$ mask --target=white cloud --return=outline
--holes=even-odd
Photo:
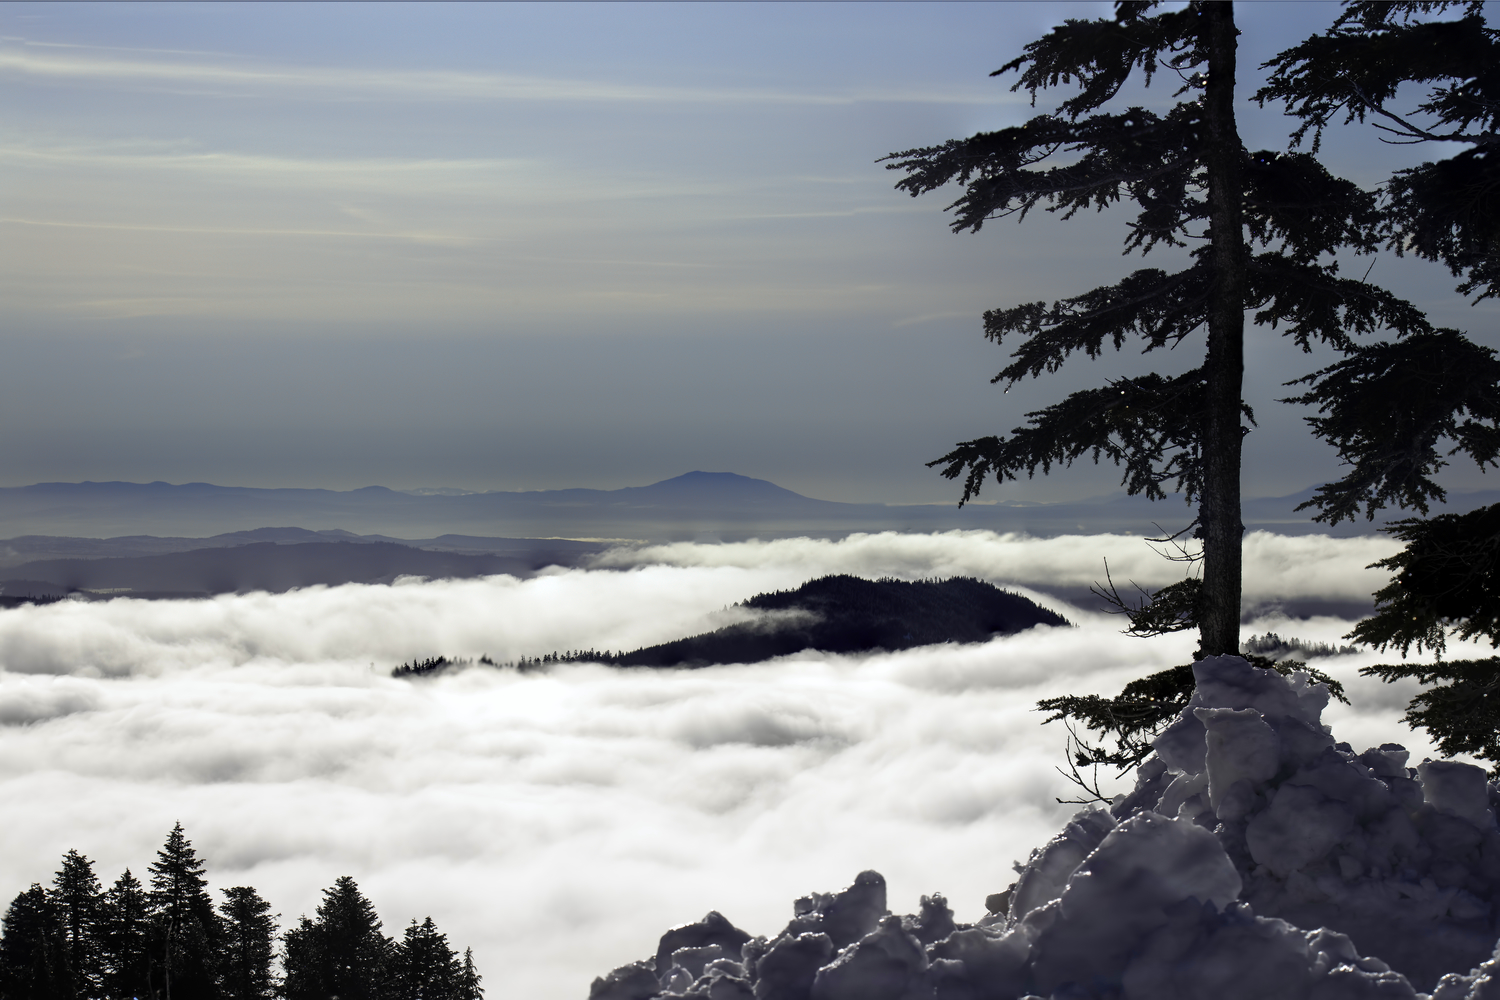
[[[683,543],[616,551],[604,559],[602,564],[622,566],[652,563],[685,566],[750,566],[811,571],[814,566],[861,575],[888,573],[912,578],[957,575],[1040,586],[1086,587],[1103,580],[1105,559],[1118,587],[1132,579],[1144,586],[1159,587],[1184,577],[1182,565],[1165,560],[1137,537],[1116,535],[1075,535],[1044,539],[985,531],[955,531],[932,535],[894,533],[858,534],[839,541],[800,538],[707,546]],[[1401,545],[1385,535],[1337,539],[1318,535],[1288,537],[1258,531],[1247,534],[1243,548],[1245,601],[1252,604],[1275,599],[1314,598],[1365,601],[1390,578],[1386,571],[1369,569],[1369,564],[1398,552]]]
[[[476,668],[414,684],[388,677],[393,662],[437,653],[504,656],[580,647],[626,648],[711,628],[725,604],[833,571],[910,577],[961,572],[999,578],[1004,570],[1038,584],[1083,578],[1112,539],[1033,541],[974,533],[932,536],[867,536],[846,541],[662,547],[627,569],[560,572],[536,578],[348,587],[190,602],[68,603],[0,612],[0,798],[19,805],[0,832],[0,893],[48,880],[68,847],[95,858],[107,882],[128,864],[140,876],[172,823],[181,819],[217,885],[254,884],[290,922],[338,876],[354,875],[396,933],[410,917],[431,914],[457,945],[473,945],[491,996],[559,1000],[583,996],[592,977],[652,951],[660,931],[716,908],[753,933],[778,931],[795,896],[840,887],[866,867],[887,875],[894,909],[914,910],[919,893],[946,892],[963,920],[980,916],[985,895],[1010,883],[1010,865],[1051,834],[1070,809],[1053,801],[1071,790],[1056,772],[1064,732],[1040,725],[1035,699],[1068,691],[1113,691],[1130,678],[1186,660],[1191,636],[1144,642],[1119,636],[1114,620],[1072,611],[1080,629],[1039,629],[983,645],[936,647],[878,656],[802,655],[766,664],[687,671],[617,671],[585,664],[532,675]],[[1429,747],[1395,721],[1407,694],[1354,676],[1364,654],[1323,663],[1352,685],[1356,706],[1328,715],[1343,738],[1406,742],[1418,760]],[[1346,621],[1252,624],[1326,642],[1349,628]],[[1369,554],[1354,545],[1319,550],[1335,569],[1355,570]]]

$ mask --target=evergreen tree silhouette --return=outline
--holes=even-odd
[[[466,948],[459,974],[459,981],[457,995],[457,1000],[483,1000],[482,978],[478,972],[472,956],[472,948]]]
[[[314,1000],[321,995],[322,979],[322,963],[318,931],[312,920],[304,914],[299,917],[297,923],[282,934],[283,964],[280,995],[288,1000]]]
[[[102,986],[101,956],[99,947],[101,888],[91,861],[75,850],[70,850],[63,856],[61,869],[56,873],[50,895],[60,928],[64,961],[71,976],[70,993],[79,998],[97,997]]]
[[[72,990],[73,975],[67,964],[62,930],[55,905],[41,884],[34,884],[12,901],[0,923],[0,996],[7,1000],[82,1000]]]
[[[1274,71],[1258,98],[1281,102],[1303,121],[1296,140],[1310,136],[1315,149],[1329,124],[1367,121],[1389,142],[1425,149],[1436,143],[1448,156],[1399,170],[1386,184],[1388,203],[1383,232],[1388,250],[1444,264],[1459,281],[1458,291],[1479,301],[1500,296],[1500,48],[1500,32],[1488,25],[1480,2],[1349,3],[1330,29],[1278,55],[1267,64]],[[1432,650],[1438,663],[1381,664],[1362,671],[1389,681],[1412,677],[1428,687],[1408,704],[1406,722],[1429,729],[1445,754],[1470,753],[1489,761],[1500,776],[1500,658],[1443,662],[1448,634],[1500,641],[1500,504],[1467,513],[1399,520],[1386,529],[1407,543],[1400,553],[1376,565],[1396,572],[1392,582],[1376,594],[1376,613],[1347,636],[1380,648]],[[1319,405],[1315,426],[1353,469],[1345,482],[1388,467],[1401,471],[1400,486],[1416,495],[1420,512],[1446,495],[1429,477],[1450,454],[1464,452],[1483,467],[1496,465],[1500,455],[1496,416],[1500,411],[1500,359],[1454,330],[1367,348],[1310,378],[1314,388],[1299,399]],[[1333,523],[1358,511],[1335,487],[1314,499]],[[1409,82],[1427,86],[1425,98],[1404,105],[1397,102]],[[1459,17],[1434,18],[1457,7]]]
[[[1130,200],[1138,210],[1124,238],[1127,252],[1189,247],[1190,267],[1176,272],[1140,269],[1115,284],[1056,302],[1026,303],[985,313],[985,333],[997,343],[1015,343],[1012,360],[993,380],[1010,384],[1057,370],[1077,353],[1096,358],[1133,340],[1148,352],[1204,342],[1203,362],[1182,376],[1126,376],[1029,414],[1027,427],[963,443],[935,462],[948,478],[964,477],[963,503],[991,476],[1001,482],[1091,457],[1124,467],[1124,488],[1156,500],[1177,489],[1198,506],[1189,528],[1201,544],[1201,576],[1168,586],[1132,607],[1110,584],[1101,592],[1129,617],[1133,634],[1153,635],[1197,627],[1201,654],[1238,653],[1241,598],[1240,442],[1254,416],[1241,399],[1246,310],[1261,329],[1277,330],[1306,350],[1319,342],[1345,355],[1343,365],[1308,374],[1309,392],[1290,401],[1320,406],[1310,430],[1348,455],[1349,429],[1340,413],[1368,410],[1386,417],[1381,443],[1404,446],[1406,462],[1366,462],[1313,497],[1325,520],[1393,505],[1426,509],[1428,474],[1444,463],[1434,444],[1445,428],[1460,428],[1456,443],[1483,466],[1500,448],[1500,406],[1487,403],[1492,355],[1449,331],[1434,331],[1418,309],[1374,284],[1340,276],[1336,253],[1373,254],[1389,238],[1391,218],[1373,193],[1328,173],[1309,152],[1248,151],[1238,138],[1235,97],[1236,35],[1232,2],[1193,2],[1174,9],[1147,2],[1119,2],[1112,18],[1068,20],[996,72],[1021,72],[1015,88],[1032,96],[1067,83],[1079,92],[1021,126],[891,155],[889,166],[908,175],[896,186],[915,196],[957,181],[954,231],[979,231],[985,222],[1043,207],[1064,217]],[[1148,751],[1151,732],[1180,709],[1192,689],[1191,669],[1175,668],[1136,682],[1116,699],[1068,697],[1042,703],[1052,714],[1125,739],[1119,752],[1081,746],[1078,763],[1130,763]],[[1393,399],[1402,371],[1388,369],[1391,356],[1420,357],[1441,370],[1444,351],[1480,383],[1457,401],[1425,395]],[[1149,85],[1159,72],[1181,82],[1177,102],[1162,114],[1142,107],[1106,110],[1133,77]],[[1351,366],[1367,374],[1384,364],[1388,379],[1350,378]],[[1355,339],[1386,331],[1394,340],[1367,347]],[[1437,433],[1403,440],[1409,423]]]
[[[1067,217],[1129,199],[1139,208],[1124,241],[1127,252],[1191,246],[1189,267],[1177,272],[1139,269],[1117,283],[1054,303],[1028,303],[985,313],[985,334],[999,344],[1019,340],[1010,363],[994,379],[1008,384],[1058,370],[1077,352],[1093,358],[1138,339],[1144,353],[1169,348],[1180,350],[1204,335],[1202,364],[1179,376],[1145,375],[1114,380],[1036,412],[1007,438],[996,436],[965,442],[935,462],[949,478],[964,477],[964,502],[991,476],[1002,481],[1089,457],[1123,466],[1126,491],[1159,500],[1172,487],[1198,506],[1190,527],[1202,546],[1202,582],[1160,596],[1170,613],[1147,614],[1132,623],[1150,634],[1197,626],[1202,654],[1238,653],[1241,578],[1240,454],[1249,409],[1242,400],[1245,311],[1254,310],[1257,326],[1276,328],[1305,349],[1317,341],[1341,350],[1355,346],[1350,333],[1426,330],[1421,312],[1379,287],[1341,277],[1329,255],[1342,250],[1372,252],[1379,218],[1373,195],[1329,174],[1311,155],[1247,151],[1237,135],[1235,90],[1237,31],[1231,2],[1195,2],[1165,11],[1153,3],[1121,2],[1113,18],[1066,21],[996,72],[1021,71],[1015,87],[1036,96],[1062,84],[1077,84],[1079,93],[1024,125],[891,155],[889,167],[908,174],[897,186],[915,196],[957,181],[965,190],[955,203],[954,231],[979,231],[986,221],[1043,207]],[[1163,115],[1141,107],[1104,111],[1133,77],[1149,85],[1160,71],[1181,81],[1177,102]]]
[[[150,868],[151,886],[148,896],[151,917],[153,945],[152,984],[154,993],[166,1000],[217,1000],[220,995],[216,968],[222,933],[220,922],[207,889],[204,863],[198,859],[179,822],[175,825]]]
[[[100,905],[99,934],[102,974],[102,995],[108,1000],[128,1000],[151,997],[151,970],[149,901],[144,887],[127,868],[105,893]]]
[[[328,1000],[331,996],[345,1000],[383,1000],[391,995],[388,989],[393,943],[381,933],[381,922],[371,903],[364,897],[352,876],[343,876],[326,890],[315,921],[304,916],[284,936],[285,953],[283,995],[289,1000]]]
[[[403,1000],[458,1000],[461,991],[464,968],[448,943],[446,936],[438,931],[430,915],[420,925],[414,918],[406,929],[402,940],[395,946],[393,983],[396,996]]]
[[[242,886],[222,890],[226,898],[219,908],[225,933],[221,956],[222,991],[226,1000],[266,1000],[274,995],[276,983],[272,968],[275,955],[276,919],[270,912],[270,906],[252,887]]]

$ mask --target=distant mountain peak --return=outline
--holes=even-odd
[[[708,472],[699,470],[690,472],[651,484],[648,488],[660,487],[672,484],[716,484],[725,485],[752,484],[775,485],[768,481],[753,478],[730,472]]]
[[[764,502],[793,500],[808,502],[820,502],[779,486],[769,481],[727,472],[692,471],[673,478],[657,482],[645,487],[632,487],[614,492],[659,498],[663,500],[708,500],[721,501],[732,500]]]

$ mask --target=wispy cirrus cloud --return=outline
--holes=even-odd
[[[1019,102],[1017,97],[993,87],[954,88],[945,90],[859,87],[847,90],[812,91],[757,87],[681,86],[487,72],[399,69],[366,70],[358,68],[253,64],[246,60],[212,62],[196,59],[127,58],[116,55],[92,55],[92,51],[137,51],[143,56],[164,54],[162,50],[129,50],[47,45],[12,40],[0,48],[0,74],[58,81],[107,81],[161,87],[230,92],[295,91],[299,97],[329,100],[367,99],[428,101],[433,100],[642,104],[845,105],[861,103],[969,104],[992,105]]]

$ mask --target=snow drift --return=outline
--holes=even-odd
[[[1500,892],[1500,834],[1494,817],[1500,791],[1477,766],[1451,761],[1426,761],[1411,769],[1406,749],[1390,743],[1357,754],[1319,721],[1329,693],[1299,673],[1288,679],[1230,655],[1195,663],[1196,695],[1138,770],[1135,788],[1103,808],[1085,809],[1022,866],[1016,884],[993,897],[993,912],[975,925],[956,924],[942,896],[923,897],[918,915],[891,916],[881,875],[864,871],[847,890],[798,899],[791,922],[775,937],[751,937],[717,913],[664,934],[654,959],[625,966],[594,982],[589,1000],[942,1000],[1244,998],[1343,1000],[1429,996],[1434,1000],[1486,1000],[1500,995],[1495,904]]]

